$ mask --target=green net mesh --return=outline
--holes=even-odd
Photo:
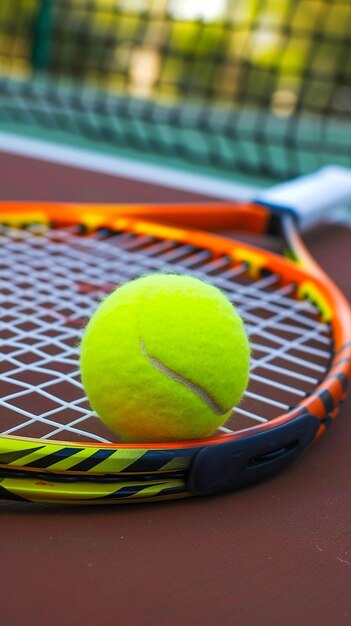
[[[351,105],[351,64],[347,62],[351,9],[350,0],[219,0],[215,2],[191,0],[0,0],[0,122],[39,126],[83,136],[115,146],[199,165],[210,166],[224,172],[239,172],[281,179],[309,171],[327,162],[350,165],[349,128]]]

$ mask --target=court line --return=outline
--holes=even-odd
[[[12,133],[0,132],[0,151],[17,155],[78,168],[110,175],[122,176],[127,179],[140,181],[152,184],[206,195],[229,200],[243,200],[252,199],[253,193],[257,187],[231,182],[206,175],[195,174],[171,168],[166,166],[147,163],[141,160],[117,156],[103,155],[93,151],[59,144],[42,140],[18,136]]]

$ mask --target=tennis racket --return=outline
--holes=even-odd
[[[253,202],[155,206],[73,205],[54,203],[0,203],[0,296],[1,300],[0,357],[0,498],[16,500],[69,503],[128,503],[222,493],[257,482],[283,469],[331,424],[345,395],[351,368],[351,320],[349,306],[342,294],[312,259],[297,234],[297,221],[310,225],[351,199],[350,171],[330,166],[316,173],[261,193]],[[102,298],[118,285],[139,275],[161,271],[190,274],[220,287],[238,309],[245,322],[252,348],[251,376],[247,392],[224,427],[209,438],[197,441],[139,444],[123,444],[116,440],[91,410],[81,385],[78,367],[79,342],[84,326]],[[277,240],[285,247],[285,256],[264,248],[267,238]],[[243,233],[258,240],[258,247],[243,241]]]

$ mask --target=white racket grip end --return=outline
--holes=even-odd
[[[255,200],[269,206],[279,213],[289,213],[294,215],[297,219],[302,230],[322,222],[325,218],[332,219],[334,215],[330,214],[332,209],[337,210],[346,206],[351,202],[351,169],[335,165],[328,165],[314,173],[300,177],[292,181],[280,184],[262,191],[256,196]]]

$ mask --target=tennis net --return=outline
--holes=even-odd
[[[218,0],[214,2],[190,0],[0,0],[0,123],[31,125],[87,138],[116,147],[213,168],[222,172],[240,172],[277,179],[292,177],[329,162],[347,165],[351,163],[349,135],[351,104],[351,66],[347,62],[351,9],[350,0]]]

